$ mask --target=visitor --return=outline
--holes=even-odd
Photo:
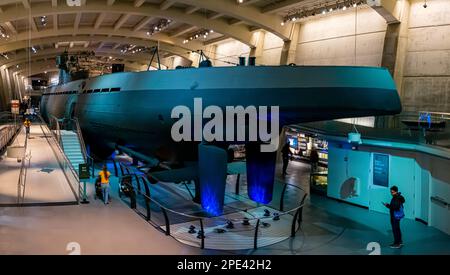
[[[319,156],[317,151],[314,147],[311,151],[310,156],[311,169],[311,173],[317,172],[316,171],[318,167],[319,160]]]
[[[26,131],[26,136],[28,139],[28,137],[30,133],[31,122],[30,121],[27,117],[24,122],[24,124]]]
[[[403,206],[405,202],[404,198],[398,190],[398,186],[391,186],[390,190],[392,198],[390,203],[383,203],[390,211],[390,220],[392,228],[394,239],[394,243],[390,245],[391,248],[395,248],[397,249],[403,247],[402,235],[400,227],[400,220],[404,217]]]
[[[107,166],[105,165],[104,165],[101,172],[99,174],[102,191],[104,201],[105,205],[108,204],[109,204],[109,197],[110,181],[110,177],[111,173],[107,170]]]
[[[286,142],[286,143],[282,149],[282,155],[283,165],[282,172],[283,176],[287,175],[287,169],[289,161],[291,155],[290,146],[289,142]]]

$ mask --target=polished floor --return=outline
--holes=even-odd
[[[33,125],[30,130],[30,134],[28,139],[27,154],[30,158],[26,163],[30,165],[26,170],[26,183],[24,187],[24,191],[23,204],[47,204],[70,203],[75,203],[76,199],[74,193],[70,187],[58,162],[39,125]],[[18,162],[16,158],[7,158],[5,153],[0,160],[0,206],[13,205],[17,203],[18,195],[18,180],[22,164]],[[12,146],[24,146],[26,135],[23,128],[14,141]]]
[[[382,254],[450,254],[450,236],[438,230],[412,220],[402,221],[405,247],[395,250],[388,247],[392,240],[388,216],[361,208],[338,202],[321,196],[311,195],[305,208],[302,228],[295,238],[290,238],[277,244],[253,250],[222,251],[214,250],[203,250],[183,244],[157,230],[132,210],[117,196],[117,179],[113,179],[112,188],[113,201],[108,205],[104,205],[101,201],[93,199],[93,187],[89,185],[88,192],[91,203],[86,205],[13,208],[0,208],[0,254],[70,254],[67,245],[73,242],[80,244],[82,254],[241,254],[294,254],[298,255],[315,254],[327,254],[366,255],[372,252],[366,249],[368,244],[375,242],[379,244]],[[286,178],[278,177],[290,183],[308,182],[309,178],[309,166],[299,162],[291,162]]]

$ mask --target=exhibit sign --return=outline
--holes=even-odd
[[[86,179],[90,179],[90,175],[89,166],[86,164],[79,164],[79,179],[82,180]]]
[[[20,111],[20,101],[18,100],[11,100],[11,113],[14,114],[19,115]]]
[[[373,161],[373,185],[384,187],[388,187],[389,185],[389,155],[381,154],[374,154]]]

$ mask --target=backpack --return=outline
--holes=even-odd
[[[401,205],[399,209],[399,210],[394,211],[394,217],[396,220],[400,220],[405,217],[403,205]]]

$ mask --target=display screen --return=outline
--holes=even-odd
[[[374,154],[373,171],[373,185],[388,187],[389,185],[389,155],[379,154]]]
[[[291,148],[296,149],[298,148],[298,139],[297,137],[289,136],[288,135],[287,139]]]

